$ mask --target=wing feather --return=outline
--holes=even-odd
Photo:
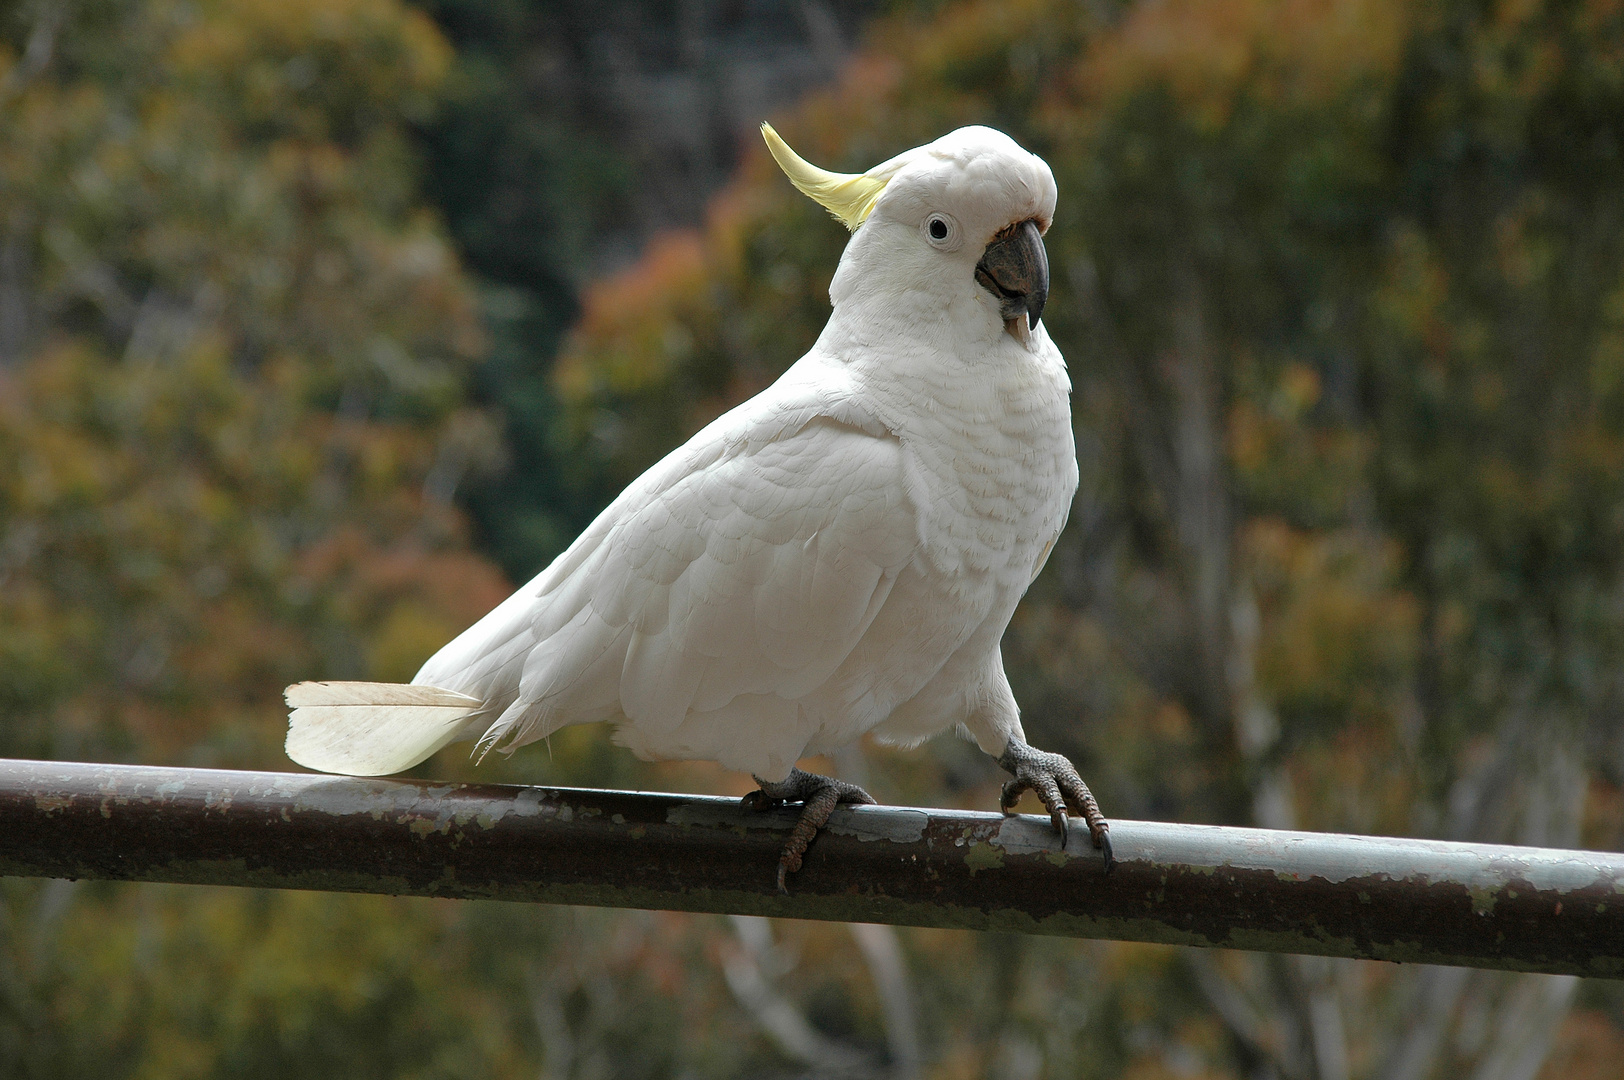
[[[624,741],[655,753],[692,712],[717,712],[742,696],[773,696],[786,701],[805,695],[829,678],[867,629],[918,544],[918,518],[907,493],[905,453],[897,439],[834,420],[816,417],[776,439],[738,443],[734,453],[710,456],[704,466],[655,486],[642,501],[620,506],[618,521],[599,530],[596,550],[577,561],[580,576],[550,581],[540,607],[568,599],[574,611],[535,613],[516,698],[485,736],[512,746],[543,736],[564,722],[597,717],[614,705],[634,731]]]

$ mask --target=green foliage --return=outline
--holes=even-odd
[[[962,123],[995,123],[1049,159],[1060,184],[1048,326],[1071,363],[1083,485],[1067,531],[1004,644],[1032,741],[1074,755],[1110,814],[1615,847],[1624,828],[1619,725],[1624,618],[1624,20],[1609,4],[1263,0],[1099,4],[969,1],[904,9],[878,24],[841,84],[774,122],[805,156],[832,169],[859,169]],[[390,0],[145,2],[0,8],[0,753],[281,768],[282,684],[322,675],[401,678],[505,592],[449,501],[464,484],[490,556],[517,573],[564,545],[595,504],[800,355],[820,330],[844,232],[753,153],[700,230],[662,237],[633,268],[587,290],[554,372],[535,363],[563,334],[583,256],[623,192],[623,163],[603,144],[539,124],[516,81],[526,20],[580,13],[546,5],[435,5],[460,54],[423,15]],[[722,920],[357,897],[0,882],[0,1076],[726,1076],[808,1070],[741,990],[749,972],[828,1038],[872,1064],[892,1053],[895,996],[841,927]],[[1552,985],[1163,949],[919,931],[902,935],[927,1076],[1126,1076],[1387,1075],[1400,1045],[1434,1075],[1492,1074],[1560,1018],[1527,1003]],[[541,748],[480,767],[450,753],[423,767],[439,776],[727,791],[746,783],[705,764],[641,766],[592,729],[568,728]],[[991,807],[1000,777],[967,743],[941,738],[922,753],[869,749],[843,762],[885,799]],[[1617,1062],[1621,1000],[1593,987],[1560,1045],[1565,1076]],[[476,298],[421,178],[485,286]]]
[[[425,153],[425,195],[440,208],[470,268],[483,282],[479,294],[491,345],[474,375],[473,394],[499,416],[505,429],[506,458],[503,468],[471,477],[458,496],[470,512],[483,546],[516,581],[528,578],[563,548],[614,492],[574,465],[553,434],[559,406],[549,377],[551,357],[578,311],[576,294],[605,238],[626,233],[631,166],[616,132],[614,102],[596,101],[586,88],[552,69],[574,48],[583,47],[603,12],[594,7],[540,0],[494,3],[447,0],[426,5],[459,49],[436,116],[419,130]]]
[[[1048,604],[1047,634],[1080,617],[1127,641],[1099,660],[1146,681],[1145,705],[1170,700],[1198,725],[1191,751],[1230,757],[1231,785],[1248,783],[1234,728],[1245,689],[1219,663],[1240,649],[1288,737],[1338,730],[1362,709],[1368,722],[1388,722],[1435,673],[1460,682],[1427,709],[1429,733],[1454,732],[1433,760],[1451,761],[1469,731],[1493,728],[1496,704],[1464,693],[1499,664],[1485,649],[1535,662],[1556,618],[1590,618],[1583,631],[1554,630],[1588,677],[1586,710],[1602,709],[1615,646],[1596,597],[1617,588],[1620,546],[1612,530],[1614,418],[1594,389],[1610,378],[1623,232],[1617,210],[1617,87],[1599,74],[1618,45],[1616,18],[1554,6],[1486,15],[1467,5],[1412,10],[1383,3],[1214,5],[1192,2],[1129,9],[1107,24],[1067,4],[959,4],[940,13],[925,33],[905,21],[878,32],[876,56],[784,125],[807,155],[837,168],[860,167],[955,123],[997,122],[1051,159],[1065,194],[1048,243],[1060,286],[1045,319],[1072,362],[1085,479],[1076,526],[1026,619]],[[823,317],[830,253],[842,238],[757,155],[701,236],[669,241],[626,275],[594,287],[559,374],[578,443],[629,479],[674,440],[763,383],[806,348]],[[1458,615],[1484,642],[1453,641],[1417,676],[1444,608],[1466,604]],[[1257,642],[1237,644],[1235,605],[1261,609]],[[1207,813],[1246,814],[1237,792],[1206,791]],[[1347,654],[1326,668],[1328,640]]]
[[[488,422],[462,405],[462,383],[481,338],[457,260],[415,192],[407,124],[429,109],[450,55],[431,23],[390,3],[152,4],[6,10],[0,58],[0,718],[0,755],[284,768],[282,685],[307,676],[399,676],[506,593],[500,574],[468,549],[444,476],[491,452]],[[491,1022],[463,1037],[466,1014],[445,1014],[436,992],[436,950],[454,950],[434,909],[373,899],[7,882],[0,906],[0,1074],[6,1076],[471,1075],[523,1071],[533,1056]]]
[[[1622,519],[1615,374],[1624,247],[1620,56],[1624,21],[1606,4],[1210,3],[1187,0],[1110,9],[1056,3],[951,5],[928,23],[895,22],[840,87],[777,126],[813,162],[859,169],[961,122],[995,122],[1051,161],[1062,202],[1047,242],[1057,285],[1044,319],[1071,363],[1083,484],[1068,531],[1005,641],[1029,733],[1079,760],[1104,804],[1122,814],[1565,844],[1619,842],[1603,811],[1620,783]],[[594,287],[559,370],[578,445],[626,477],[799,355],[824,314],[829,252],[785,233],[841,242],[758,153],[702,234],[673,242],[621,278]],[[1235,1024],[1200,1059],[1308,1070],[1316,1036],[1284,1006],[1268,1039]],[[1398,1038],[1368,993],[1340,1049],[1378,1070]],[[1287,999],[1310,994],[1303,971],[1258,965],[1205,979]],[[936,785],[987,783],[941,746]],[[1434,1058],[1460,1070],[1494,1052],[1463,1046]]]
[[[448,55],[432,24],[383,3],[215,6],[197,10],[161,4],[89,13],[58,28],[59,62],[32,77],[12,52],[0,149],[0,210],[13,277],[4,283],[14,366],[0,372],[0,520],[7,554],[0,603],[0,750],[16,754],[235,762],[275,761],[281,683],[302,673],[365,674],[365,635],[396,611],[434,610],[432,635],[456,628],[501,594],[501,580],[466,553],[457,522],[434,493],[436,471],[489,443],[480,417],[459,411],[463,371],[480,340],[456,261],[412,191],[403,122],[424,110]],[[435,577],[450,575],[472,589],[465,599]]]

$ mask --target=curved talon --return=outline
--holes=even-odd
[[[1094,846],[1102,851],[1106,874],[1114,868],[1114,857],[1109,837],[1109,826],[1092,794],[1072,765],[1064,756],[1036,750],[1013,736],[997,763],[1015,777],[1003,786],[1000,801],[1003,813],[1012,815],[1022,793],[1030,789],[1039,797],[1060,837],[1062,850],[1066,849],[1069,838],[1068,809],[1085,819]]]
[[[784,781],[769,782],[753,777],[762,788],[743,797],[742,805],[757,810],[771,809],[789,802],[803,802],[803,812],[784,847],[777,872],[777,888],[787,895],[787,877],[801,868],[806,851],[837,805],[842,803],[874,804],[876,800],[860,787],[834,779],[793,769]]]

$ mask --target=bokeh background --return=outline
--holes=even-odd
[[[1048,325],[1071,363],[1082,485],[1067,531],[1004,642],[1032,741],[1073,757],[1111,815],[1613,849],[1624,843],[1624,6],[1616,0],[602,0],[14,0],[0,4],[0,755],[284,770],[282,685],[305,677],[399,679],[551,558],[627,480],[798,357],[820,328],[844,231],[779,177],[753,134],[768,117],[814,162],[856,171],[964,123],[994,124],[1050,160],[1060,184]],[[994,935],[480,903],[11,879],[0,881],[0,1075],[11,1077],[876,1077],[1590,1080],[1624,1076],[1624,985],[1597,981]],[[475,769],[459,746],[417,769],[425,776],[742,793],[749,780],[703,764],[643,765],[586,727]],[[819,765],[866,784],[882,801],[992,808],[1000,775],[972,746],[949,735],[911,753],[864,746]]]

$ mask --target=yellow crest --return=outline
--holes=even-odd
[[[794,186],[825,208],[850,230],[855,230],[868,216],[890,177],[879,178],[866,174],[843,174],[826,171],[807,162],[794,152],[768,123],[762,123],[762,134],[773,157]]]

